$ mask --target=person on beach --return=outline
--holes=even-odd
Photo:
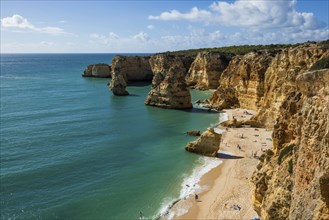
[[[195,200],[198,200],[198,194],[195,194]]]

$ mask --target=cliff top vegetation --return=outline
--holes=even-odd
[[[195,56],[200,52],[213,52],[228,53],[236,55],[243,55],[250,52],[254,52],[263,50],[267,50],[271,52],[275,52],[285,48],[294,47],[309,43],[317,43],[315,42],[305,42],[307,43],[286,44],[280,44],[258,45],[247,45],[231,46],[211,48],[204,48],[194,49],[175,51],[169,51],[161,53],[159,54],[174,55],[184,55]],[[329,48],[329,39],[325,41],[318,42],[319,45],[323,47]]]

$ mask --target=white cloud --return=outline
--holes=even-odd
[[[153,25],[148,25],[147,28],[150,29],[154,29],[156,27]]]
[[[196,7],[192,8],[190,12],[184,13],[174,10],[168,12],[164,12],[157,16],[149,15],[149,19],[166,21],[173,20],[184,20],[198,22],[203,22],[207,24],[211,23],[226,26],[230,26],[254,28],[272,28],[293,27],[305,30],[306,29],[316,29],[324,25],[322,22],[317,21],[313,13],[299,12],[296,11],[296,0],[289,1],[285,0],[267,1],[254,1],[238,0],[232,3],[228,3],[222,1],[213,3],[209,6],[210,10],[201,10]]]
[[[37,27],[28,22],[28,20],[20,15],[16,14],[15,14],[11,17],[6,17],[1,19],[1,28],[6,29],[12,29],[12,30],[17,32],[18,28],[20,30],[28,30],[36,32],[48,34],[53,35],[62,35],[67,33],[61,28],[57,27]]]
[[[36,28],[28,22],[27,19],[26,19],[19,15],[16,14],[11,17],[8,17],[1,19],[1,26],[5,28],[16,28],[31,29]]]
[[[211,32],[207,32],[206,29],[195,28],[190,26],[186,35],[166,35],[161,37],[161,43],[162,47],[166,50],[176,50],[196,48],[206,48],[217,47],[246,44],[253,45],[261,44],[284,43],[290,43],[303,42],[307,41],[311,39],[317,41],[327,39],[329,35],[329,30],[307,30],[300,32],[279,32],[271,31],[263,33],[263,32],[258,30],[250,31],[237,31],[233,33],[224,33],[219,30],[216,30]]]
[[[46,41],[42,41],[41,43],[40,41],[40,45],[45,46],[51,46],[55,45],[55,43]]]
[[[118,35],[112,32],[111,31],[108,35],[104,35],[95,33],[90,34],[90,36],[94,43],[98,43],[106,45],[108,45],[126,42],[133,42],[131,41],[140,42],[147,42],[151,39],[150,38],[148,34],[144,32],[140,32],[135,35],[127,37],[121,37]]]
[[[205,21],[210,19],[212,15],[211,12],[204,10],[200,10],[196,7],[193,7],[190,12],[186,13],[182,13],[176,10],[173,10],[169,12],[164,12],[159,15],[160,16],[153,16],[151,15],[147,18],[151,19],[156,20],[166,20],[164,21],[173,20],[183,20],[198,21],[200,20]]]
[[[143,42],[146,42],[150,40],[150,38],[148,34],[144,32],[139,32],[139,33],[133,36],[133,39]]]

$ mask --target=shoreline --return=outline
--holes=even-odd
[[[180,198],[175,203],[171,204],[165,214],[157,219],[200,219],[247,218],[251,219],[259,216],[253,209],[251,197],[252,193],[251,189],[250,178],[260,160],[256,159],[261,155],[264,150],[272,148],[272,143],[270,139],[272,132],[265,129],[246,127],[240,128],[228,128],[223,134],[220,145],[219,156],[215,158],[222,162],[218,165],[201,176],[199,183],[201,190],[198,194],[199,199],[195,200],[194,195],[190,195],[184,198]],[[237,108],[238,109],[226,109],[222,112],[227,114],[225,119],[231,120],[235,117],[238,121],[251,118],[256,112],[249,110]]]

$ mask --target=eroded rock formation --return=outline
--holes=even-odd
[[[295,83],[297,76],[308,70],[316,62],[325,57],[329,57],[329,50],[314,43],[309,44],[304,44],[295,48],[285,49],[277,54],[266,71],[265,76],[265,86],[266,86],[263,99],[259,109],[259,113],[256,117],[256,120],[262,123],[268,127],[273,127],[273,126],[278,115],[279,109],[283,101],[290,93],[296,89]]]
[[[186,81],[188,85],[198,89],[216,89],[219,85],[219,81],[221,74],[227,67],[232,55],[220,53],[200,52],[195,59],[191,65],[189,69],[188,73],[186,77]]]
[[[111,77],[111,65],[105,64],[90,64],[92,65],[88,65],[84,72],[82,76],[85,77],[92,77],[107,78]]]
[[[304,73],[296,77],[295,84],[295,90],[286,95],[278,111],[278,117],[274,127],[273,138],[274,149],[261,157],[261,162],[253,176],[254,189],[254,204],[256,209],[263,219],[269,219],[275,218],[286,219],[329,219],[329,69],[325,69]]]
[[[114,69],[121,74],[126,82],[133,81],[151,81],[153,77],[153,75],[149,61],[150,57],[148,56],[115,56],[112,61],[112,68]]]
[[[252,52],[245,55],[240,55],[233,57],[227,68],[225,70],[221,75],[218,89],[214,93],[210,100],[212,106],[221,109],[231,107],[239,107],[254,110],[258,110],[260,105],[261,100],[264,95],[265,77],[265,73],[273,58],[274,54],[266,51],[261,52]]]
[[[300,74],[308,70],[314,63],[323,58],[329,56],[329,50],[315,43],[304,44],[294,48],[290,48],[275,52],[270,53],[266,51],[252,52],[242,56],[237,56],[233,57],[228,66],[221,75],[218,89],[214,93],[210,101],[210,105],[215,108],[238,107],[255,110],[259,112],[253,120],[257,121],[267,127],[272,128],[278,115],[279,108],[287,95],[296,88],[295,83],[296,77]]]
[[[152,82],[152,88],[148,95],[144,104],[148,105],[166,108],[185,109],[192,108],[191,100],[191,96],[189,91],[185,82],[185,77],[187,72],[184,61],[185,60],[180,57],[168,55],[153,55],[150,60],[152,71],[154,75]]]
[[[149,62],[150,56],[115,56],[112,61],[112,79],[109,86],[112,91],[114,95],[118,95],[121,96],[130,94],[126,90],[127,83],[130,81],[152,81],[153,74]]]
[[[202,133],[200,137],[195,141],[190,142],[186,145],[185,149],[190,152],[201,154],[203,155],[215,157],[216,156],[219,149],[220,142],[221,138],[221,134],[215,133],[213,128],[208,128],[208,130]]]

